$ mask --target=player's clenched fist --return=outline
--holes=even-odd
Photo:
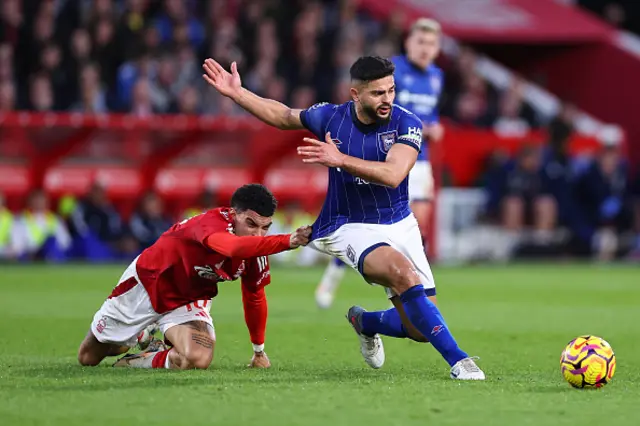
[[[268,368],[271,366],[270,361],[266,353],[264,352],[254,352],[251,362],[248,366],[248,367],[253,368]]]
[[[291,234],[290,243],[291,248],[296,248],[301,246],[305,246],[308,244],[311,234],[312,230],[311,226],[305,226],[298,228],[295,232]]]

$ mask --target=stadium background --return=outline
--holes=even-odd
[[[2,0],[0,7],[0,366],[0,412],[9,424],[109,424],[134,421],[183,425],[185,417],[204,412],[213,424],[424,424],[574,424],[578,415],[582,424],[633,424],[640,380],[637,342],[638,260],[640,252],[640,84],[640,13],[637,1],[559,0],[263,0]],[[319,101],[342,102],[349,91],[348,68],[360,54],[393,55],[402,52],[402,39],[413,18],[432,16],[444,25],[443,52],[437,63],[445,70],[446,85],[440,105],[446,137],[431,149],[438,191],[429,248],[438,284],[439,302],[458,339],[479,356],[489,378],[486,387],[451,387],[436,353],[412,342],[385,340],[388,358],[384,371],[367,371],[358,355],[355,338],[342,316],[350,304],[385,309],[386,300],[350,272],[331,310],[317,310],[312,297],[324,263],[307,250],[274,259],[274,281],[268,290],[270,309],[267,349],[275,366],[265,374],[245,370],[251,349],[242,319],[239,286],[226,286],[211,308],[219,337],[212,371],[170,375],[77,368],[75,354],[93,313],[116,282],[125,264],[175,221],[227,201],[234,188],[246,182],[264,182],[281,200],[276,231],[312,221],[324,197],[327,170],[301,165],[294,148],[306,133],[268,129],[202,83],[200,66],[204,58],[213,57],[225,65],[238,60],[244,86],[297,108]],[[618,373],[603,394],[572,393],[558,374],[557,358],[566,342],[583,333],[599,334],[609,340],[618,355]],[[553,205],[543,221],[535,212],[536,199]],[[518,208],[524,200],[534,210],[523,215]],[[495,262],[492,266],[462,266],[471,262]],[[503,262],[544,258],[544,263]]]
[[[324,196],[326,177],[322,168],[302,166],[292,150],[304,134],[280,132],[255,121],[230,101],[204,86],[199,65],[210,55],[225,65],[237,60],[245,87],[300,109],[319,101],[342,102],[348,98],[348,66],[362,53],[389,56],[402,52],[402,41],[411,18],[423,14],[442,20],[446,35],[438,64],[445,70],[446,82],[440,107],[446,129],[445,141],[431,147],[439,190],[438,208],[431,234],[430,254],[433,261],[503,260],[521,256],[593,256],[605,260],[639,256],[638,165],[640,130],[634,117],[638,95],[632,76],[640,69],[637,37],[627,30],[637,28],[637,5],[594,1],[574,2],[483,1],[475,3],[398,1],[393,10],[383,1],[87,1],[7,0],[2,5],[0,89],[0,193],[13,217],[12,225],[0,227],[3,258],[98,259],[128,258],[150,244],[171,222],[225,200],[236,186],[249,181],[265,182],[281,200],[280,230],[314,217]],[[22,212],[39,206],[62,219],[61,227],[42,220],[39,231]],[[551,212],[539,217],[538,202],[552,201]],[[488,242],[482,249],[470,243],[480,235]],[[52,235],[58,249],[44,243]],[[587,13],[580,6],[589,7],[602,15]]]

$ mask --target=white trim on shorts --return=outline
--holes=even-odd
[[[312,248],[337,258],[358,271],[369,284],[377,284],[368,279],[363,272],[364,260],[369,253],[380,246],[388,245],[400,252],[411,262],[428,296],[436,295],[434,278],[426,256],[416,217],[412,214],[396,223],[392,224],[375,224],[349,223],[344,225],[326,237],[316,239],[309,244]],[[388,297],[392,297],[396,295],[391,289],[385,287]]]

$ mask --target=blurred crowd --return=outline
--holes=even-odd
[[[356,0],[3,0],[0,4],[0,110],[67,111],[91,113],[122,112],[142,116],[173,113],[238,115],[245,113],[231,101],[206,88],[201,76],[201,61],[210,56],[226,66],[237,61],[244,85],[259,94],[301,109],[319,101],[343,102],[349,99],[349,67],[357,57],[367,53],[389,57],[402,52],[404,16],[395,13],[384,23],[359,12]],[[640,253],[640,184],[630,178],[618,146],[605,143],[596,159],[570,158],[566,149],[572,130],[572,107],[566,107],[558,117],[545,117],[524,101],[522,81],[515,80],[505,91],[492,86],[476,72],[477,54],[464,46],[456,57],[441,56],[438,61],[446,76],[440,115],[455,125],[493,129],[502,134],[521,136],[533,128],[548,127],[549,143],[541,150],[525,146],[514,160],[497,151],[488,160],[482,182],[489,196],[486,220],[496,222],[515,235],[530,235],[534,243],[552,247],[558,241],[605,259],[628,253]],[[97,185],[82,200],[63,200],[58,211],[49,210],[45,193],[35,192],[30,196],[25,211],[14,214],[0,206],[0,253],[5,257],[63,257],[79,253],[89,257],[130,256],[150,244],[178,218],[169,216],[156,194],[147,194],[130,220],[124,220]],[[632,26],[631,13],[624,7],[600,7],[607,20]],[[188,215],[214,205],[212,196],[206,197]],[[579,1],[580,5],[597,8],[596,2]],[[287,213],[283,223],[293,221]]]
[[[23,261],[42,260],[54,262],[62,262],[70,260],[86,260],[96,262],[129,260],[151,245],[174,224],[219,206],[215,192],[206,190],[186,209],[173,209],[153,191],[144,194],[131,214],[123,216],[120,209],[115,205],[102,185],[95,183],[83,197],[64,196],[55,200],[50,199],[45,192],[38,190],[31,192],[22,211],[12,212],[6,206],[0,192],[0,261]],[[289,233],[299,227],[313,223],[315,216],[307,212],[297,202],[290,202],[278,209],[273,218],[272,233]],[[317,261],[322,255],[311,249],[283,253],[273,258],[274,262],[296,262],[303,265],[308,265]]]
[[[349,99],[348,69],[355,59],[365,53],[390,57],[401,52],[404,33],[401,14],[394,15],[386,22],[379,22],[360,12],[354,0],[3,0],[0,19],[0,110],[71,111],[92,113],[125,112],[141,116],[158,113],[243,114],[233,102],[204,87],[200,66],[205,57],[214,57],[225,66],[237,61],[246,88],[301,109],[319,101],[343,102]],[[516,83],[506,91],[496,90],[475,72],[475,53],[464,48],[458,58],[440,60],[446,72],[446,95],[442,101],[442,115],[460,124],[494,128],[507,133],[522,133],[547,121],[549,117],[541,117],[523,101],[521,84]]]
[[[51,200],[42,190],[36,190],[29,194],[24,210],[13,213],[5,207],[3,197],[0,193],[0,259],[17,260],[39,260],[62,261],[70,259],[84,259],[99,261],[130,259],[155,242],[161,234],[176,222],[189,218],[217,206],[215,194],[206,190],[191,206],[182,211],[176,212],[167,208],[163,199],[153,192],[144,194],[133,212],[125,217],[109,197],[104,187],[96,182],[83,197],[64,196],[56,200]]]
[[[488,198],[485,221],[489,223],[496,223],[512,236],[511,241],[515,250],[529,251],[523,254],[548,256],[555,254],[591,255],[603,261],[624,257],[640,259],[640,173],[634,179],[621,147],[612,139],[603,138],[601,147],[594,155],[572,156],[569,152],[569,142],[573,133],[572,120],[573,108],[567,105],[558,117],[548,125],[548,143],[544,147],[522,146],[514,159],[502,152],[494,152],[487,160],[486,169],[479,183],[484,187]]]

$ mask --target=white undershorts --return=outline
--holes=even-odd
[[[124,285],[131,288],[119,295],[106,300],[94,316],[91,326],[91,330],[97,340],[103,343],[108,343],[131,347],[137,345],[137,336],[149,325],[157,323],[163,334],[171,327],[193,321],[203,321],[208,323],[214,331],[212,319],[210,315],[211,300],[200,300],[178,308],[172,311],[162,314],[155,312],[151,304],[147,291],[140,282],[136,269],[137,257],[128,267],[120,278],[118,286]]]
[[[330,235],[312,241],[309,246],[319,251],[338,258],[351,267],[360,272],[367,281],[372,284],[363,273],[364,259],[372,251],[381,246],[388,245],[402,253],[412,264],[426,291],[428,296],[435,295],[435,284],[432,272],[426,256],[416,217],[412,214],[395,224],[375,224],[349,223],[342,226]],[[392,289],[385,288],[388,298],[396,296]]]

